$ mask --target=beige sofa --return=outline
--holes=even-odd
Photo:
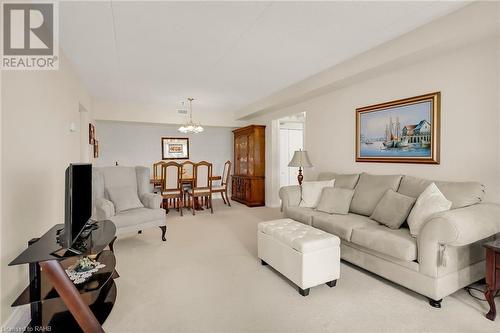
[[[450,211],[435,214],[427,221],[417,238],[412,237],[406,224],[398,230],[390,229],[369,218],[379,200],[388,189],[416,198],[432,181],[409,176],[387,175],[321,173],[317,180],[335,179],[335,187],[355,189],[348,215],[328,214],[309,208],[298,207],[301,200],[301,188],[297,186],[288,186],[280,189],[280,195],[284,216],[336,235],[341,238],[341,258],[387,279],[428,297],[431,305],[440,308],[442,298],[484,277],[485,261],[485,252],[481,245],[500,232],[500,205],[489,203],[482,203],[484,196],[484,186],[475,182],[435,182],[442,193],[453,203]]]

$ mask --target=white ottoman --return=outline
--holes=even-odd
[[[333,288],[340,275],[340,241],[338,237],[290,219],[280,219],[258,223],[258,255],[263,265],[268,264],[292,281],[299,287],[299,293],[303,296],[307,296],[310,288],[324,283]]]

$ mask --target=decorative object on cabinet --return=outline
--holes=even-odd
[[[189,159],[189,138],[181,138],[163,137],[161,143],[162,141],[162,160],[177,159]]]
[[[439,164],[440,158],[440,91],[423,95],[356,109],[356,162],[381,162]]]
[[[299,167],[299,172],[297,178],[299,185],[302,185],[303,178],[302,171],[302,167],[306,168],[313,167],[312,163],[310,161],[308,156],[307,151],[300,150],[294,152],[294,155],[291,161],[289,162],[288,167]]]
[[[234,135],[234,172],[232,178],[232,200],[242,203],[250,207],[265,205],[265,126],[255,125],[251,125],[233,131]]]

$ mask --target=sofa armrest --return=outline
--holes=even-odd
[[[291,186],[285,186],[280,188],[279,192],[279,196],[281,200],[281,206],[282,212],[284,208],[294,206],[299,206],[301,199],[301,187],[298,185],[293,185]]]
[[[143,193],[140,197],[140,199],[143,204],[146,208],[155,209],[160,208],[162,201],[162,196],[158,194],[150,193]]]
[[[417,238],[419,263],[421,272],[430,276],[437,276],[438,266],[446,266],[446,246],[453,246],[457,247],[469,245],[494,235],[500,232],[500,205],[492,203],[481,203],[478,204],[435,214],[426,222]]]
[[[115,215],[115,209],[114,204],[110,201],[106,199],[102,198],[98,198],[96,202],[96,214],[95,218],[99,221],[107,220],[113,216]]]

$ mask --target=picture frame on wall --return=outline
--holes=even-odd
[[[439,91],[427,94],[364,107],[356,109],[356,162],[406,163],[440,164],[440,103],[441,95]]]
[[[181,138],[163,137],[161,140],[162,156],[162,160],[181,159],[189,159],[189,138]]]
[[[99,142],[98,140],[94,140],[93,149],[94,154],[94,158],[98,158],[99,156]]]
[[[89,144],[92,145],[94,144],[95,138],[95,126],[91,123],[89,123]]]

